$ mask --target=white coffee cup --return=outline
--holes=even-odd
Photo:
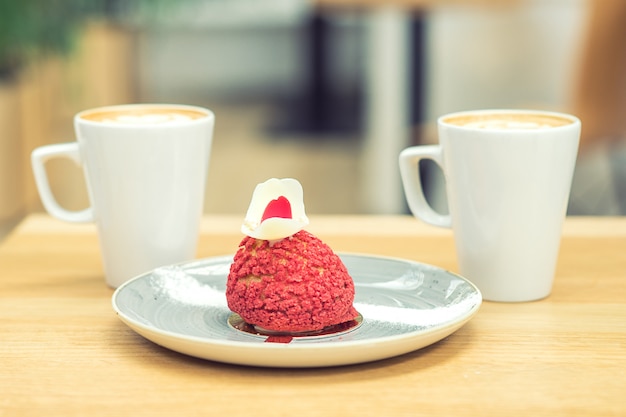
[[[77,142],[42,146],[32,151],[32,165],[37,188],[45,209],[54,217],[69,222],[96,222],[107,284],[114,288],[137,275],[163,265],[194,259],[203,207],[204,195],[215,119],[212,112],[201,107],[163,104],[131,104],[93,109],[78,113],[74,118]],[[61,207],[51,191],[45,167],[46,161],[58,157],[68,158],[83,166],[90,204],[84,211],[72,211]]]
[[[526,110],[480,110],[445,115],[438,119],[439,145],[409,147],[400,153],[399,162],[404,189],[411,212],[419,219],[434,225],[453,229],[460,273],[478,286],[485,300],[510,302],[529,301],[544,298],[551,293],[558,255],[563,221],[565,217],[574,168],[577,155],[581,124],[576,117],[560,113]],[[430,159],[438,164],[444,174],[449,214],[436,213],[429,205],[424,196],[418,166],[421,159]]]

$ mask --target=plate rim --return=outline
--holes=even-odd
[[[373,343],[390,343],[400,340],[420,339],[427,335],[444,333],[443,337],[419,347],[409,350],[405,353],[421,349],[442,339],[464,326],[479,310],[483,302],[482,294],[475,284],[459,274],[437,266],[409,259],[391,256],[352,252],[335,252],[341,257],[346,256],[372,258],[407,263],[440,271],[460,279],[472,288],[477,298],[475,304],[462,315],[434,327],[411,331],[412,332],[377,337],[372,339],[348,340],[336,343],[317,342],[313,344],[261,343],[252,343],[244,341],[215,339],[175,332],[142,323],[130,317],[120,309],[117,302],[120,295],[125,289],[133,283],[151,275],[157,268],[133,277],[114,290],[111,301],[113,309],[119,319],[137,333],[151,342],[171,350],[184,353],[178,350],[147,337],[137,329],[169,339],[189,342],[207,347],[216,346],[223,348],[251,349],[262,352],[281,351],[297,351],[314,349],[318,351],[351,349],[363,346],[369,346]],[[182,266],[191,267],[196,264],[201,264],[211,261],[216,263],[222,260],[232,259],[234,254],[205,257],[163,266],[168,267]],[[189,355],[220,362],[259,366],[297,367],[326,366],[324,365],[278,365],[274,364],[268,365],[260,364],[253,361],[236,362],[185,353]]]

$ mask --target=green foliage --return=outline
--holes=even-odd
[[[130,16],[138,15],[149,20],[151,15],[161,15],[181,4],[184,0],[0,0],[0,79],[10,76],[23,64],[42,55],[57,53],[64,53],[70,50],[83,24],[91,18],[105,18],[117,20],[124,20]]]
[[[98,12],[101,6],[98,1],[78,0],[0,0],[0,77],[9,75],[25,62],[39,54],[68,51],[79,24],[83,22],[85,18]]]

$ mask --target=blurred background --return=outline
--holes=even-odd
[[[254,185],[271,177],[295,177],[303,183],[308,214],[407,213],[397,166],[398,151],[409,145],[436,143],[436,116],[455,111],[484,108],[533,108],[574,113],[583,119],[584,133],[568,213],[579,215],[618,215],[626,213],[626,152],[623,145],[626,85],[621,78],[626,74],[626,14],[623,0],[263,0],[23,0],[16,2],[0,0],[0,238],[27,213],[42,210],[31,173],[29,155],[36,146],[74,140],[72,117],[77,111],[98,106],[136,102],[162,102],[201,105],[214,110],[217,121],[211,158],[205,212],[245,214]],[[55,160],[47,164],[57,198],[67,208],[80,209],[88,204],[81,171],[69,161]],[[447,210],[441,174],[433,166],[423,165],[425,184],[431,203],[440,211]]]

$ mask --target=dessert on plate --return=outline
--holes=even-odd
[[[355,320],[359,315],[353,306],[355,289],[353,281],[342,261],[329,246],[312,234],[304,230],[309,222],[304,209],[302,185],[295,179],[277,179],[273,178],[256,186],[241,230],[245,235],[234,257],[227,280],[226,297],[230,309],[259,331],[291,334],[320,332],[330,327]]]

